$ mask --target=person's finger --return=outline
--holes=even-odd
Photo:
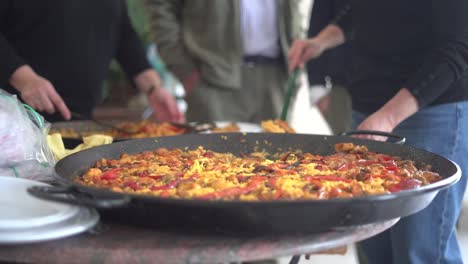
[[[66,120],[69,120],[71,118],[71,114],[69,109],[65,103],[60,95],[54,90],[53,90],[50,91],[49,97],[51,101],[56,108]]]
[[[296,65],[295,64],[298,54],[302,48],[302,42],[298,41],[295,41],[290,49],[288,56],[289,65],[289,69],[290,71],[294,69]]]
[[[53,104],[49,98],[49,92],[47,88],[45,89],[37,95],[40,101],[41,107],[44,109],[41,111],[46,111],[47,113],[52,114],[55,112],[55,108]]]
[[[300,41],[294,41],[289,50],[288,55],[288,59],[290,59],[295,56],[296,53],[299,45],[300,45]]]
[[[299,61],[305,47],[305,43],[301,41],[300,42],[296,42],[294,46],[291,49],[291,51],[289,55],[289,70],[291,71],[298,67],[299,66]]]
[[[168,98],[166,101],[166,106],[168,113],[168,117],[171,121],[175,121],[176,122],[178,118],[179,114],[179,110],[175,101],[176,100],[171,100],[171,98]]]
[[[302,51],[307,45],[307,41],[305,40],[297,40],[292,44],[290,49],[288,53],[288,58],[295,57],[296,57],[302,53]]]
[[[38,94],[33,98],[35,99],[31,99],[32,101],[30,105],[35,107],[33,108],[41,112],[47,112],[47,109],[44,102],[44,95],[42,94]]]

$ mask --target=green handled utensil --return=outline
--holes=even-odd
[[[298,67],[294,69],[289,77],[288,82],[287,93],[283,103],[283,106],[280,118],[281,120],[286,121],[287,116],[289,109],[290,102],[296,86],[296,81],[299,71]]]

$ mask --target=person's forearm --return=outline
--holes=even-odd
[[[161,86],[161,80],[157,72],[151,69],[147,69],[140,73],[134,77],[134,81],[138,89],[142,92],[146,93],[150,92],[151,89],[159,89]]]
[[[334,24],[329,24],[329,25],[324,28],[324,29],[320,31],[318,35],[314,37],[315,39],[321,43],[323,50],[326,50],[331,49],[340,45],[344,43],[345,41],[345,37],[344,33],[341,29],[341,28]]]
[[[397,126],[403,121],[412,115],[417,112],[419,107],[416,99],[406,88],[402,88],[397,94],[382,107],[378,111],[383,115],[388,116],[389,120],[394,128]]]
[[[14,88],[20,92],[21,92],[21,89],[25,86],[27,81],[37,76],[36,75],[36,74],[32,68],[28,65],[23,65],[16,69],[12,75],[11,76],[9,82]]]

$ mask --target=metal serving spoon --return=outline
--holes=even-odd
[[[113,129],[114,129],[119,132],[131,135],[133,134],[137,134],[137,132],[133,131],[126,130],[106,122],[101,121],[89,116],[84,115],[79,113],[73,112],[71,112],[72,117],[74,117],[81,120],[89,120],[99,125]]]

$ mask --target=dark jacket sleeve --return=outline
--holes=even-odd
[[[336,3],[339,3],[339,6],[336,6],[337,10],[336,14],[330,24],[334,24],[340,27],[345,35],[345,36],[347,40],[351,39],[352,31],[352,18],[351,5],[350,0],[343,0],[339,1],[336,1]]]
[[[6,20],[5,22],[8,11],[8,7],[11,1],[6,0],[2,0],[0,3],[0,65],[0,85],[4,85],[8,84],[12,74],[21,66],[27,64],[17,53],[13,47],[12,48],[2,30],[5,28]]]
[[[345,85],[346,81],[346,70],[345,68],[349,61],[350,47],[348,42],[333,49],[327,51],[318,58],[313,60],[310,60],[307,65],[307,71],[310,85],[317,85],[324,84],[327,76],[331,77],[333,82]],[[343,8],[345,3],[341,0],[315,0],[310,20],[308,35],[308,37],[312,37],[316,35],[324,28],[333,21],[339,11]]]
[[[116,58],[122,67],[129,78],[133,81],[134,77],[143,71],[151,68],[151,67],[146,56],[146,53],[142,43],[139,37],[134,29],[129,17],[127,8],[125,0],[121,2],[123,6],[122,11],[121,32],[117,50]]]
[[[327,26],[330,21],[333,17],[333,5],[331,0],[315,0],[310,18],[308,34],[307,33],[308,38],[316,36],[323,28]],[[321,57],[311,60],[307,63],[307,72],[310,85],[315,85],[324,84],[324,79],[327,74],[327,68],[328,54],[324,53]]]
[[[420,108],[429,104],[433,101],[445,91],[455,82],[468,74],[468,17],[467,13],[468,7],[468,1],[462,0],[431,0],[432,10],[434,38],[436,46],[426,58],[423,64],[420,68],[406,83],[404,87],[408,89],[417,99]]]

